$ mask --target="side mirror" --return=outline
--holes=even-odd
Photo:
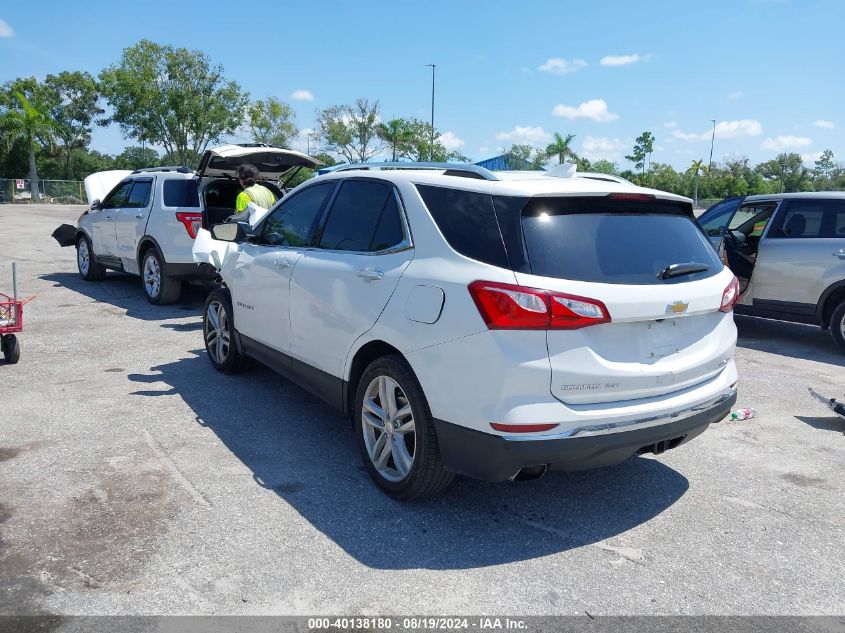
[[[238,222],[234,223],[223,223],[212,226],[211,231],[212,236],[215,240],[238,243],[244,241],[249,238],[255,236],[252,227],[246,222]]]
[[[95,199],[91,204],[90,208],[93,212],[94,211],[102,209],[102,203],[100,199]]]

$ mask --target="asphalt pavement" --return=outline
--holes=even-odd
[[[755,419],[714,425],[695,441],[660,456],[639,456],[618,467],[574,474],[552,474],[537,482],[490,484],[461,479],[437,498],[413,503],[394,502],[376,489],[360,463],[348,420],[264,367],[233,377],[214,372],[205,356],[201,332],[202,289],[190,288],[176,305],[160,307],[146,303],[138,279],[111,272],[102,282],[85,282],[77,275],[73,248],[60,248],[49,235],[58,224],[76,220],[81,208],[1,205],[0,210],[0,292],[11,288],[10,263],[17,261],[21,295],[38,295],[27,307],[18,365],[0,364],[0,614],[484,614],[845,614],[845,477],[845,423],[806,394],[808,385],[835,398],[845,395],[845,357],[827,333],[812,327],[738,317],[739,405],[757,409]]]

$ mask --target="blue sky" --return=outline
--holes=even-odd
[[[294,105],[299,128],[311,128],[316,109],[362,97],[380,100],[383,116],[430,116],[430,63],[437,64],[435,123],[448,145],[475,159],[487,158],[515,141],[544,145],[553,131],[576,134],[575,149],[591,159],[608,158],[627,168],[625,157],[639,132],[650,129],[658,139],[653,159],[685,168],[693,158],[709,158],[711,119],[718,120],[714,160],[738,153],[758,163],[782,151],[796,151],[811,159],[827,147],[845,161],[845,49],[842,45],[845,4],[842,0],[768,0],[544,2],[358,0],[354,2],[300,0],[296,2],[57,2],[5,2],[0,8],[0,80],[79,69],[95,73],[119,59],[122,49],[142,38],[205,51],[255,98],[275,95]],[[128,143],[114,127],[96,131],[93,148],[116,154]]]

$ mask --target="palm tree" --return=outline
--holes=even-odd
[[[699,174],[708,172],[708,167],[704,163],[702,158],[698,160],[693,160],[689,169],[694,175],[694,196],[693,196],[696,207],[698,203],[698,194]]]
[[[574,151],[571,149],[570,145],[575,137],[575,134],[568,134],[565,138],[555,131],[554,136],[554,142],[548,145],[546,149],[546,154],[550,156],[558,155],[559,164],[563,164],[568,156],[576,161],[578,158]]]
[[[7,145],[11,145],[19,139],[23,139],[27,147],[29,158],[29,171],[32,201],[37,203],[40,199],[36,161],[36,150],[38,138],[51,137],[56,125],[45,108],[31,102],[20,92],[15,92],[14,95],[20,105],[20,109],[9,109],[0,120],[0,128],[4,133]]]

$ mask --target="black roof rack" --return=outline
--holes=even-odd
[[[159,167],[153,167],[137,169],[131,172],[133,174],[141,173],[160,172],[194,173],[194,170],[186,166],[163,166]]]

